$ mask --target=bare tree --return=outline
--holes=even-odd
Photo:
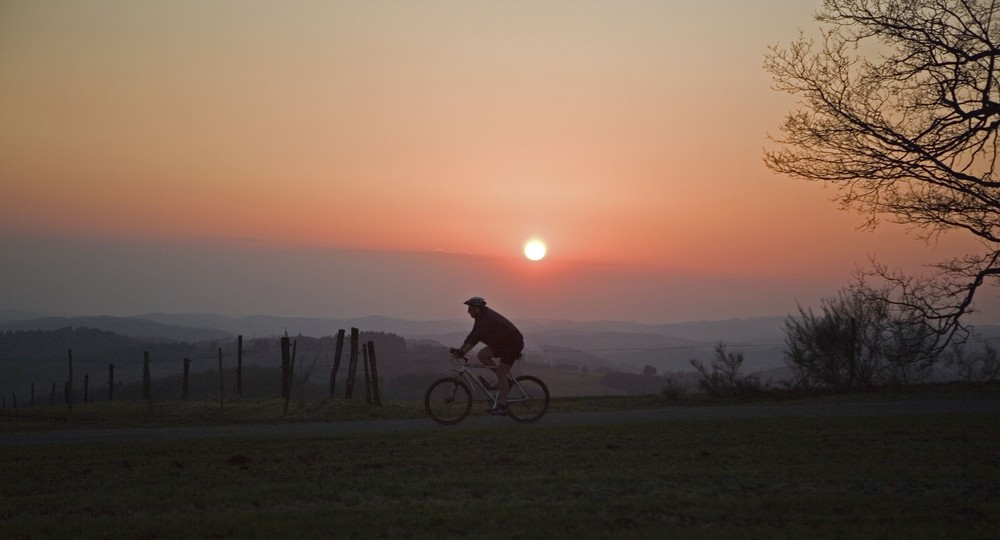
[[[839,296],[822,301],[820,314],[800,307],[799,316],[787,316],[785,327],[785,359],[795,378],[793,384],[799,388],[828,387],[839,390],[874,387],[884,384],[906,384],[929,377],[937,356],[932,346],[937,338],[936,329],[899,302],[893,304],[885,299],[891,295],[887,291],[872,288],[860,274],[853,283],[840,291]]]
[[[933,352],[941,352],[956,336],[963,340],[967,330],[959,320],[970,311],[977,289],[1000,274],[1000,180],[996,176],[1000,119],[1000,85],[997,62],[1000,57],[1000,3],[995,0],[826,0],[817,17],[824,31],[818,41],[801,36],[786,48],[773,47],[765,60],[765,69],[771,73],[776,89],[801,98],[800,107],[788,114],[775,141],[779,148],[764,153],[765,164],[774,171],[807,180],[825,182],[838,187],[837,200],[844,209],[854,209],[866,217],[865,227],[875,228],[881,219],[904,224],[929,242],[945,231],[962,231],[979,239],[982,251],[936,264],[933,278],[913,279],[878,266],[871,273],[883,277],[899,295],[887,298],[914,316],[922,316],[934,335]]]
[[[873,301],[852,291],[843,290],[837,298],[824,300],[821,307],[822,314],[814,314],[812,310],[800,308],[799,317],[789,316],[786,320],[786,363],[793,371],[796,386],[807,388],[818,386],[828,386],[839,390],[853,388],[875,386],[878,376],[880,342],[884,334],[887,309],[884,302]]]

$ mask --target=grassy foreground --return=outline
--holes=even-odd
[[[518,425],[498,418],[494,429],[462,427],[379,434],[348,434],[317,438],[272,438],[188,440],[169,443],[100,443],[47,446],[0,446],[0,538],[294,538],[463,537],[486,538],[997,538],[1000,531],[1000,420],[995,413],[885,417],[690,420],[616,426],[572,426]]]
[[[172,427],[315,422],[427,418],[421,401],[388,401],[380,406],[368,405],[364,398],[307,400],[293,399],[288,402],[276,397],[263,398],[228,398],[220,405],[219,400],[193,401],[101,401],[75,404],[70,410],[64,405],[0,409],[0,434],[25,431],[47,431],[69,429],[167,428]],[[661,395],[553,397],[550,409],[552,413],[643,409],[667,407],[694,407],[742,404],[752,402],[829,404],[834,403],[905,400],[967,400],[1000,398],[1000,383],[981,384],[944,384],[920,385],[851,394],[839,394],[776,392],[759,396],[749,400],[710,398],[703,394],[689,394],[673,398]],[[485,415],[486,401],[478,401],[473,410],[473,415]]]

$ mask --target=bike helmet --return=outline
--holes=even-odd
[[[486,301],[482,297],[474,296],[465,301],[464,304],[477,307],[482,307],[486,306]]]

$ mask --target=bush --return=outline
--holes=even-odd
[[[741,376],[740,371],[744,358],[742,353],[728,353],[724,342],[716,344],[715,355],[710,371],[701,361],[694,359],[690,360],[690,364],[702,375],[699,385],[702,391],[714,397],[743,397],[762,393],[764,389],[757,376]]]
[[[884,291],[876,291],[860,282],[841,291],[838,297],[822,301],[822,314],[800,308],[799,317],[787,317],[785,326],[786,340],[785,360],[795,377],[794,385],[801,388],[825,387],[841,390],[877,387],[884,384],[906,384],[929,376],[935,360],[933,352],[938,336],[920,315],[888,300]]]
[[[685,394],[687,389],[686,385],[673,378],[667,378],[665,383],[661,389],[660,394],[662,397],[669,401],[678,401]]]
[[[1000,376],[1000,362],[996,349],[987,343],[982,350],[975,352],[967,352],[965,344],[957,344],[952,346],[951,350],[946,353],[945,360],[946,364],[965,382],[988,382],[997,381]]]

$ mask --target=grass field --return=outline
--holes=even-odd
[[[696,420],[597,426],[518,425],[499,418],[492,428],[464,426],[407,432],[348,434],[319,437],[220,438],[157,443],[96,443],[44,446],[0,446],[0,538],[362,538],[397,537],[556,538],[1000,538],[1000,418],[995,414],[934,415]],[[610,406],[638,406],[613,399]],[[411,414],[402,404],[394,414]],[[581,407],[561,401],[559,407]]]

